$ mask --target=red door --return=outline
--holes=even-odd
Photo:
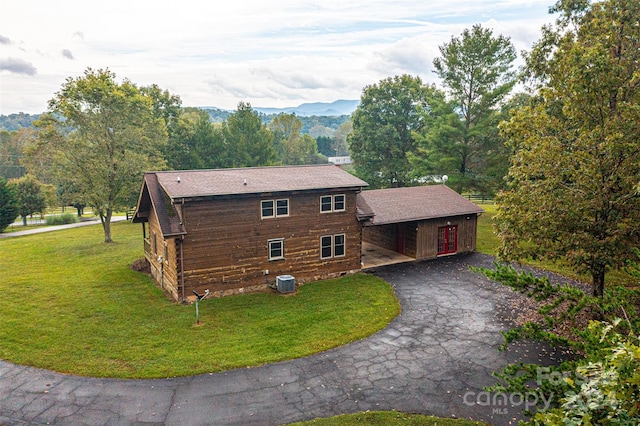
[[[456,253],[457,251],[457,225],[451,225],[447,226],[438,228],[438,248],[437,255],[442,255]]]

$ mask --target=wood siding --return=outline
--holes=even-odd
[[[150,264],[151,273],[155,280],[161,288],[175,300],[181,300],[179,284],[179,261],[176,248],[176,243],[174,238],[163,239],[162,234],[155,211],[151,209],[148,220],[148,250],[145,250],[145,256]],[[165,254],[165,244],[167,249]],[[162,260],[158,259],[161,255]]]
[[[365,227],[362,232],[363,240],[390,250],[396,251],[417,259],[437,258],[438,238],[438,228],[449,225],[458,225],[457,253],[473,252],[476,248],[477,215],[468,215],[409,222]]]
[[[181,214],[187,233],[182,246],[184,262],[184,278],[186,294],[190,295],[192,290],[218,292],[234,289],[275,284],[277,275],[293,275],[299,283],[338,275],[361,269],[361,231],[356,216],[356,191],[332,192],[346,195],[346,208],[344,212],[320,213],[320,196],[332,193],[327,191],[282,194],[265,194],[261,196],[239,196],[219,197],[206,201],[194,201],[183,204]],[[324,260],[320,259],[320,238],[324,236],[346,234],[346,256]],[[289,216],[261,219],[261,200],[289,199]],[[284,239],[284,259],[268,261],[268,241],[273,239]]]

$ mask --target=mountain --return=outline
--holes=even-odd
[[[254,110],[266,114],[293,113],[298,116],[333,116],[350,115],[357,107],[359,103],[359,100],[338,100],[330,103],[317,102],[311,103],[304,103],[296,107],[274,108],[269,108],[253,107]]]

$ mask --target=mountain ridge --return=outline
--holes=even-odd
[[[294,114],[298,116],[333,116],[350,115],[357,107],[360,101],[358,100],[346,100],[342,99],[331,102],[318,102],[304,103],[294,107],[284,107],[280,108],[272,107],[251,107],[256,111],[267,115],[284,113],[289,114]],[[225,110],[225,109],[212,106],[198,107],[202,109],[212,109]]]

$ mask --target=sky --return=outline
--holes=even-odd
[[[37,114],[47,111],[47,103],[61,88],[66,79],[82,76],[86,68],[109,69],[119,82],[126,78],[141,87],[155,84],[181,98],[183,106],[212,106],[233,110],[241,100],[255,107],[291,107],[307,102],[330,102],[341,99],[359,99],[365,86],[402,74],[418,75],[427,83],[439,83],[431,62],[441,54],[437,48],[476,23],[510,38],[517,51],[528,50],[540,36],[540,27],[555,20],[547,11],[556,0],[279,0],[181,1],[113,0],[102,2],[79,0],[0,0],[0,114],[24,113]]]

